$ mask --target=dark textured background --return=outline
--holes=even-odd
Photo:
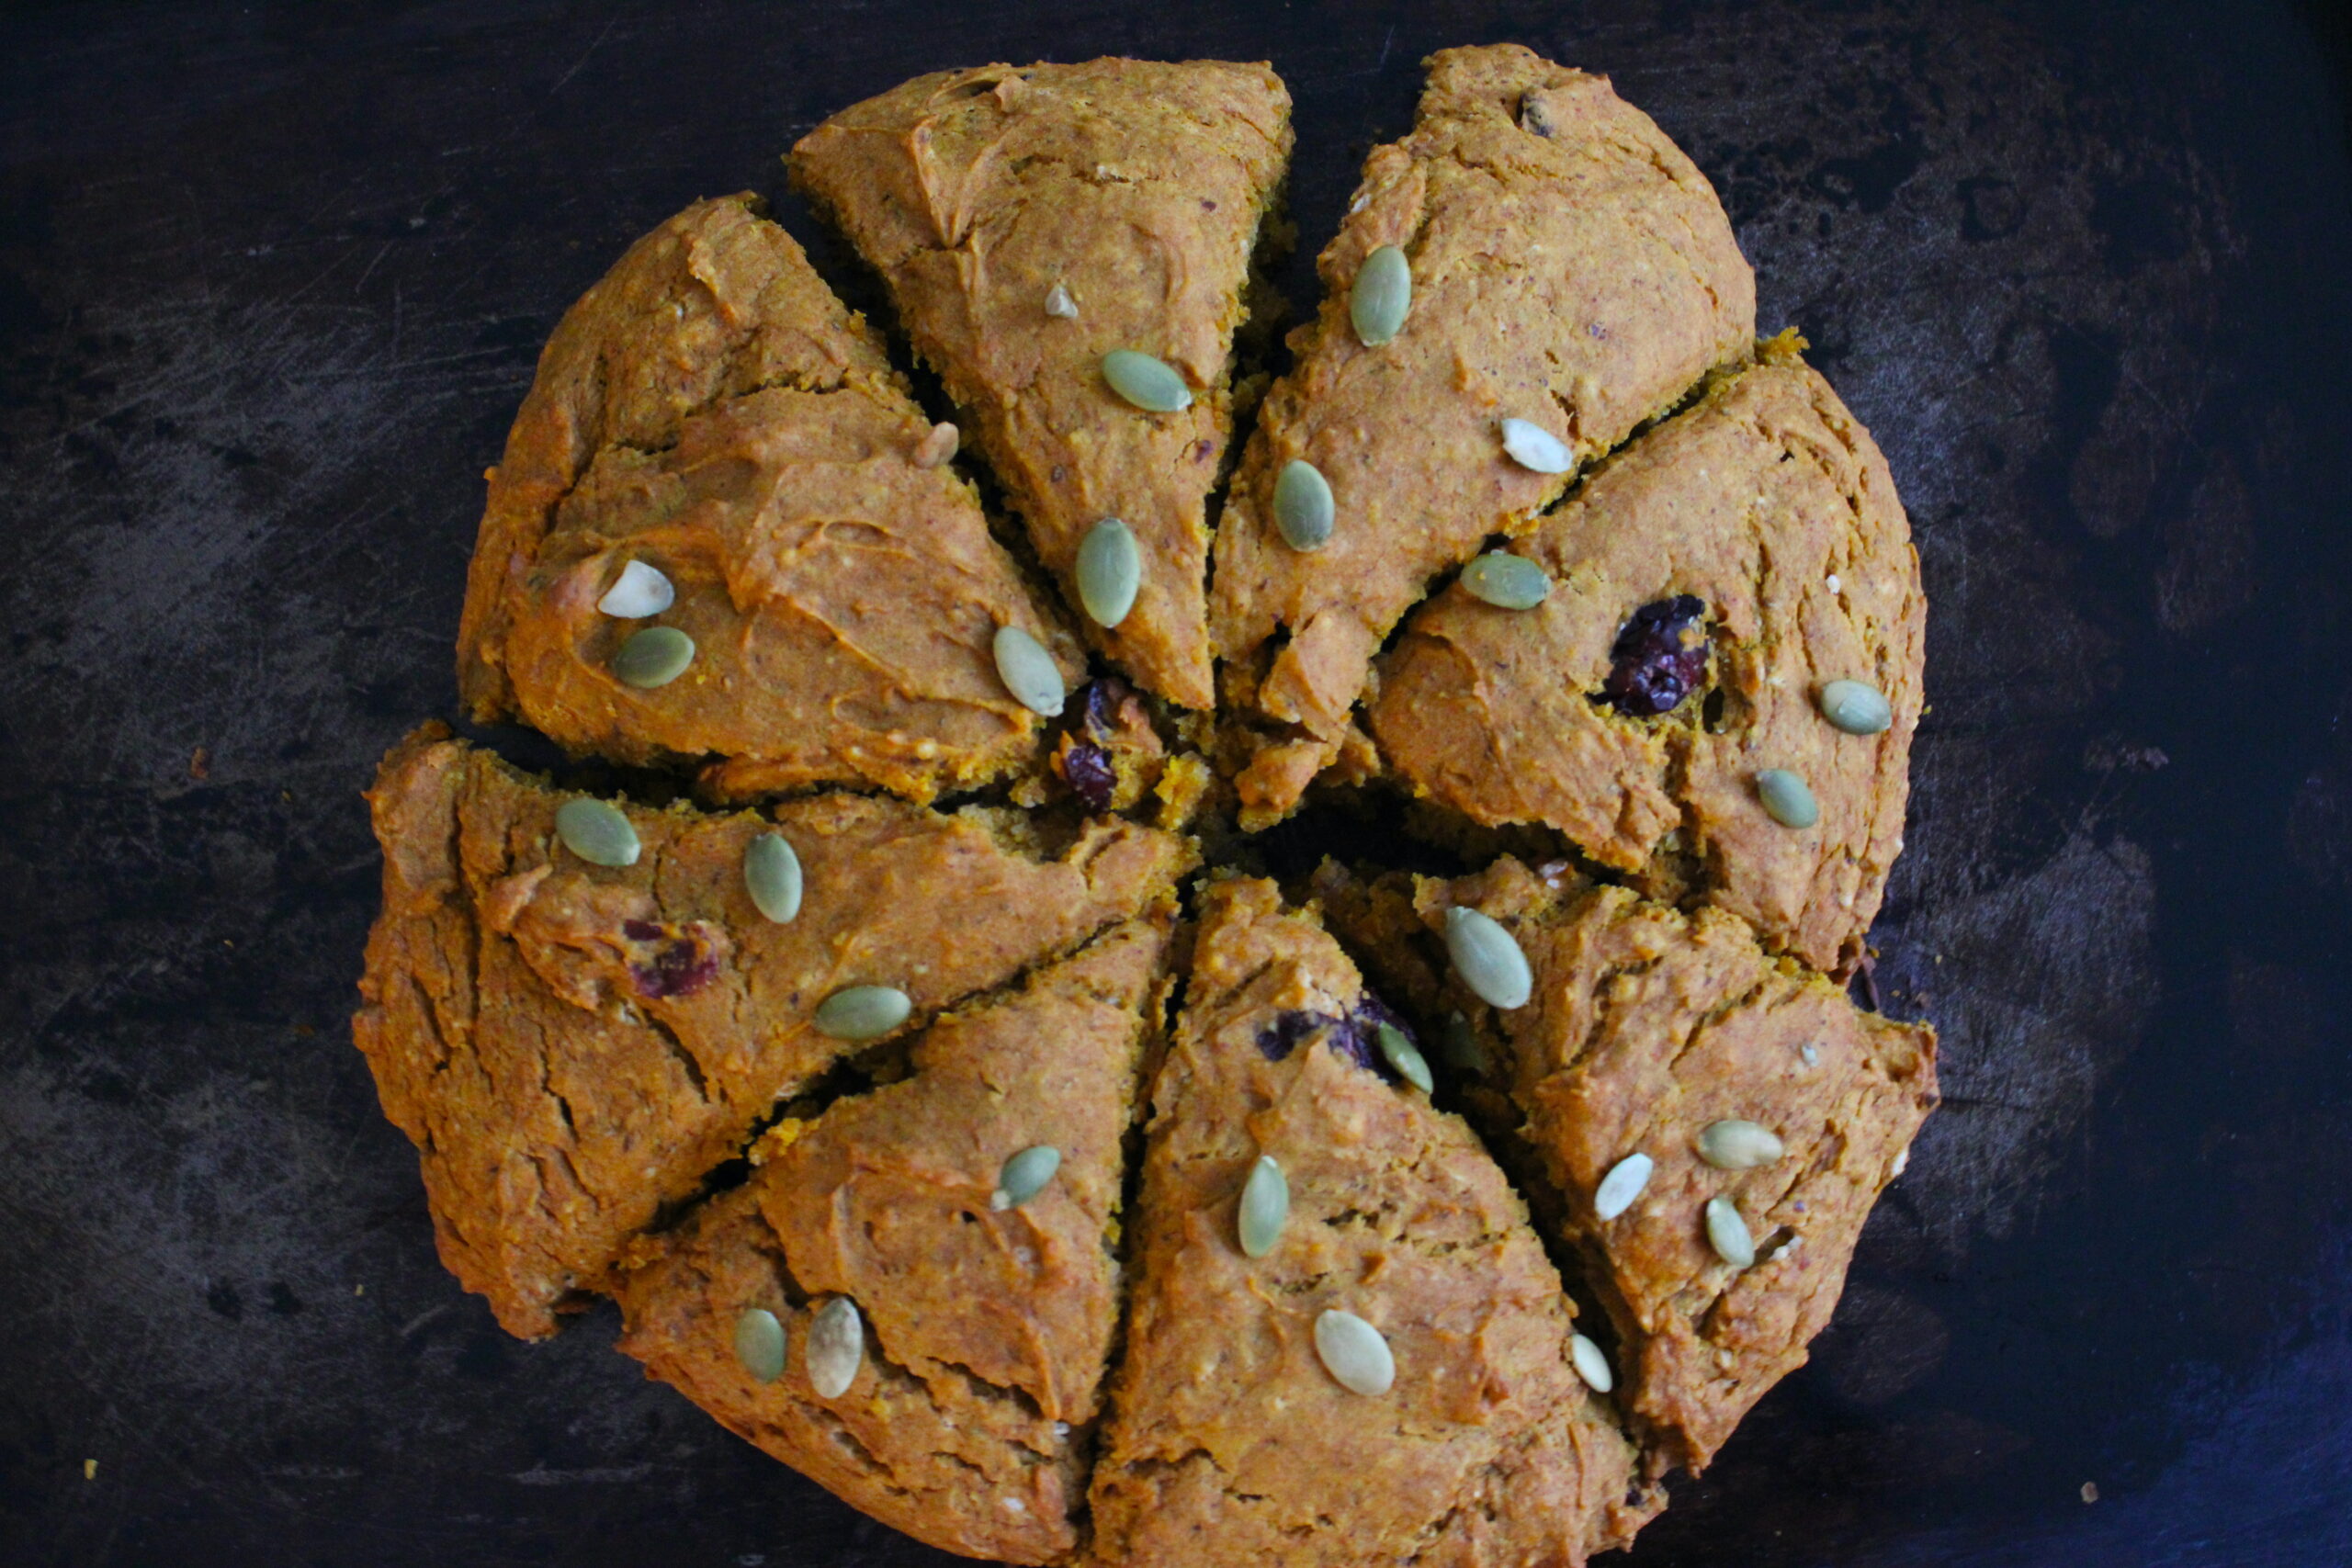
[[[742,1446],[612,1351],[608,1312],[537,1348],[509,1341],[435,1264],[416,1169],[345,1034],[377,872],[358,791],[393,738],[453,704],[449,651],[481,482],[557,314],[632,238],[696,195],[782,186],[776,154],[825,113],[923,69],[1105,52],[1272,58],[1297,97],[1295,308],[1370,141],[1403,130],[1431,47],[1510,38],[1613,76],[1715,179],[1758,272],[1765,329],[1792,321],[1885,449],[1909,503],[1934,607],[1910,837],[1881,930],[1891,1007],[1943,1027],[1947,1101],[1868,1234],[1835,1328],[1636,1550],[1648,1564],[2329,1564],[2352,1561],[2352,1080],[2344,900],[2352,888],[2352,660],[2346,660],[2352,271],[2339,31],[2284,6],[1498,4],[649,4],[14,7],[0,39],[0,512],[7,656],[0,679],[0,1562],[14,1563],[849,1564],[938,1562]],[[843,253],[786,201],[782,218],[837,276]]]

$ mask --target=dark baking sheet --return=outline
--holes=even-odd
[[[1272,58],[1297,96],[1295,307],[1369,143],[1405,129],[1428,50],[1507,38],[1613,75],[1715,178],[1758,271],[1766,330],[1792,321],[1887,452],[1909,504],[1934,606],[1910,839],[1879,934],[1889,1007],[1943,1027],[1947,1101],[1868,1234],[1835,1328],[1636,1549],[1648,1564],[2324,1564],[2352,1560],[2352,1093],[2344,901],[2352,886],[2352,688],[2346,675],[2351,243],[2339,23],[2282,6],[1893,4],[829,4],[17,6],[0,35],[0,495],[8,655],[0,674],[0,1560],[9,1563],[857,1564],[940,1562],[735,1441],[612,1350],[608,1313],[539,1348],[509,1341],[436,1265],[412,1152],[382,1118],[345,1029],[377,875],[358,790],[392,739],[452,703],[449,649],[481,480],[556,315],[634,236],[696,195],[782,186],[775,154],[826,112],[922,69],[1103,52]],[[843,254],[787,201],[781,216],[838,276]]]

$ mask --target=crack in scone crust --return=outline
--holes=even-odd
[[[842,111],[792,150],[790,170],[875,268],[1028,537],[1008,546],[886,349],[749,194],[698,202],[640,240],[558,325],[491,481],[459,634],[459,692],[476,721],[519,717],[576,754],[680,772],[729,813],[622,804],[637,860],[590,864],[556,824],[566,794],[429,725],[391,751],[370,795],[386,875],[355,1029],[389,1116],[417,1144],[444,1262],[526,1338],[599,1292],[621,1303],[624,1348],[736,1432],[888,1524],[946,1550],[1019,1562],[1568,1563],[1628,1541],[1826,1325],[1862,1223],[1935,1100],[1933,1032],[1861,1013],[1823,973],[1857,960],[1901,839],[1925,619],[1917,558],[1884,458],[1787,335],[1754,342],[1754,280],[1704,176],[1605,80],[1506,45],[1437,54],[1411,134],[1371,154],[1287,377],[1231,385],[1291,147],[1288,92],[1265,65],[1106,61],[938,73]],[[1387,779],[1417,831],[1486,867],[1453,881],[1324,870],[1286,899],[1272,883],[1194,872],[1326,788]],[[1456,905],[1499,919],[1530,963],[1532,999],[1498,1012],[1451,973],[1440,931]],[[1657,713],[1604,700],[1624,626],[1661,604],[1699,628]],[[1136,611],[1104,629],[1077,608],[1077,541],[1110,514],[1135,530],[1147,565]],[[1400,334],[1367,349],[1348,322],[1355,271],[1381,245],[1408,258],[1413,304]],[[1304,457],[1329,481],[1339,523],[1322,549],[1294,550],[1270,516],[1274,474]],[[1330,1310],[1361,1316],[1396,1364],[1385,1394],[1351,1393],[1316,1333]],[[1525,612],[1477,601],[1450,575],[1494,544],[1540,566],[1552,591]],[[1114,346],[1161,357],[1194,395],[1173,414],[1121,402],[1098,368]],[[765,918],[744,884],[747,848],[770,832],[791,844],[806,896],[788,923]],[[1012,700],[993,648],[1007,626],[1037,640],[1066,688],[1061,714]],[[825,1035],[816,1008],[849,986],[900,991],[906,1021],[870,1041]],[[1258,1257],[1238,1246],[1235,1206],[1261,1154],[1285,1173],[1288,1218]],[[653,625],[691,637],[684,671],[655,687],[620,679],[619,648]],[[1707,1164],[1699,1134],[1731,1117],[1766,1124],[1786,1154],[1737,1172]],[[838,1395],[808,1364],[820,1311],[854,1303],[859,1359]],[[1832,728],[1816,706],[1828,680],[1868,682],[1893,716],[1874,735]],[[1567,447],[1566,471],[1543,475],[1503,456],[1503,418],[1535,421]],[[1760,768],[1808,780],[1819,823],[1785,829],[1758,804]],[[1698,1216],[1711,1197],[1734,1202],[1757,1242],[1752,1268],[1718,1258]],[[640,616],[601,608],[625,567],[652,567],[675,598]],[[1656,1162],[1636,1201],[1601,1221],[1598,1180],[1631,1152]],[[1440,1066],[1433,1105],[1376,1043],[1389,1021]],[[1051,1149],[1050,1177],[1007,1195],[1006,1161]],[[1603,1394],[1576,1370],[1589,1333],[1616,1375]]]

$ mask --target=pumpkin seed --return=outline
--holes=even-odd
[[[1611,1221],[1625,1212],[1645,1190],[1654,1169],[1654,1161],[1646,1155],[1636,1152],[1621,1160],[1606,1173],[1595,1190],[1594,1205],[1597,1217],[1602,1221]]]
[[[690,636],[676,627],[658,626],[639,629],[625,641],[613,658],[613,674],[623,682],[640,689],[656,689],[672,682],[686,670],[695,657],[695,646]]]
[[[624,812],[605,801],[580,796],[565,802],[556,812],[555,825],[558,837],[577,857],[601,866],[618,867],[633,866],[641,852],[639,836]]]
[[[1396,337],[1406,321],[1411,304],[1412,282],[1408,258],[1395,245],[1383,245],[1371,252],[1360,265],[1351,291],[1351,318],[1360,340],[1368,346],[1383,345]]]
[[[786,1335],[783,1325],[775,1314],[763,1308],[752,1307],[738,1314],[733,1332],[733,1347],[739,1362],[754,1380],[763,1383],[775,1382],[785,1371],[786,1360]]]
[[[1509,1011],[1524,1005],[1532,995],[1532,972],[1520,944],[1508,930],[1480,911],[1457,906],[1446,911],[1445,942],[1455,971],[1475,994],[1494,1007]]]
[[[1890,1180],[1900,1178],[1907,1168],[1911,1151],[1907,1145],[1899,1151],[1890,1168],[1889,1176]]]
[[[1824,683],[1818,694],[1818,705],[1826,719],[1835,728],[1846,733],[1860,736],[1878,734],[1891,728],[1893,716],[1890,701],[1874,687],[1859,681],[1841,679]]]
[[[1817,822],[1819,814],[1816,800],[1803,778],[1783,769],[1764,769],[1756,775],[1756,786],[1766,813],[1781,825],[1796,830],[1810,828]]]
[[[934,468],[944,465],[954,457],[960,446],[960,431],[955,423],[943,422],[933,425],[914,449],[911,458],[914,466],[921,468]]]
[[[1750,1120],[1725,1119],[1710,1123],[1699,1134],[1698,1146],[1702,1160],[1718,1169],[1736,1170],[1754,1168],[1778,1161],[1785,1152],[1781,1139],[1769,1129]]]
[[[1060,319],[1075,319],[1079,314],[1077,304],[1065,285],[1058,283],[1048,292],[1044,308],[1047,316]]]
[[[620,575],[596,605],[600,612],[615,618],[628,619],[642,618],[661,614],[674,603],[676,590],[668,576],[646,561],[632,559],[624,566]]]
[[[1027,1147],[1006,1158],[1001,1169],[998,1185],[991,1198],[991,1209],[1001,1211],[1020,1206],[1034,1198],[1057,1173],[1063,1156],[1057,1146],[1043,1145]]]
[[[1114,392],[1134,406],[1152,412],[1174,412],[1188,409],[1194,398],[1179,371],[1157,357],[1132,349],[1114,349],[1103,355],[1101,367],[1105,379]]]
[[[995,631],[992,652],[999,675],[1009,693],[1026,708],[1043,716],[1055,717],[1062,714],[1067,695],[1066,682],[1050,654],[1034,636],[1017,626],[1006,625]]]
[[[771,831],[755,837],[747,847],[744,859],[744,879],[749,895],[763,916],[775,923],[789,923],[797,917],[803,897],[803,871],[796,851],[781,833]]]
[[[1500,423],[1504,450],[1519,465],[1535,473],[1555,475],[1566,472],[1575,466],[1575,456],[1567,445],[1541,426],[1521,419],[1507,418]]]
[[[1106,629],[1117,627],[1130,613],[1140,585],[1142,558],[1133,532],[1118,518],[1106,518],[1095,525],[1084,537],[1078,551],[1075,572],[1081,604],[1089,617]]]
[[[1486,1053],[1467,1018],[1458,1010],[1450,1014],[1441,1033],[1441,1042],[1445,1057],[1451,1065],[1464,1071],[1483,1076],[1487,1068]]]
[[[1242,1190],[1238,1210],[1237,1227],[1239,1242],[1245,1255],[1252,1258],[1262,1258],[1273,1248],[1287,1220],[1290,1202],[1287,1179],[1272,1156],[1261,1155]]]
[[[846,987],[829,996],[815,1010],[813,1023],[824,1034],[854,1042],[877,1038],[902,1024],[910,1013],[911,1004],[907,993],[894,987],[869,985]]]
[[[1535,608],[1547,600],[1553,582],[1538,564],[1514,554],[1498,551],[1478,556],[1463,571],[1461,581],[1465,590],[1482,602],[1509,610],[1521,611]]]
[[[1729,1199],[1719,1196],[1709,1200],[1704,1209],[1705,1230],[1713,1248],[1724,1261],[1738,1269],[1754,1266],[1756,1256],[1752,1236],[1747,1224],[1735,1204]]]
[[[1313,552],[1329,541],[1335,523],[1335,502],[1328,482],[1314,465],[1303,459],[1291,459],[1280,470],[1273,491],[1272,507],[1276,525],[1284,540],[1295,549]]]
[[[1613,1390],[1613,1371],[1606,1357],[1595,1341],[1579,1333],[1572,1333],[1570,1342],[1570,1359],[1579,1377],[1596,1393],[1606,1394]]]
[[[1426,1059],[1406,1034],[1393,1024],[1382,1023],[1375,1029],[1375,1037],[1384,1055],[1393,1069],[1425,1094],[1432,1091],[1433,1082]]]
[[[1326,1309],[1317,1319],[1313,1335],[1318,1357],[1336,1381],[1351,1392],[1371,1397],[1386,1393],[1393,1385],[1395,1374],[1394,1356],[1381,1333],[1361,1316],[1338,1309]]]
[[[835,1296],[815,1314],[809,1331],[805,1362],[812,1388],[820,1398],[833,1399],[847,1392],[855,1380],[865,1357],[862,1317],[854,1301],[846,1296]]]

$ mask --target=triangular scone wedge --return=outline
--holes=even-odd
[[[1161,899],[1191,858],[1182,840],[1112,819],[1085,826],[1067,846],[1047,847],[1017,813],[971,808],[950,816],[882,798],[833,795],[794,799],[764,817],[626,808],[642,849],[629,867],[591,865],[559,839],[554,818],[570,796],[429,725],[388,755],[369,798],[386,863],[383,909],[370,936],[355,1038],[370,1061],[387,1115],[417,1144],[444,1262],[518,1336],[544,1336],[577,1293],[600,1288],[625,1244],[735,1154],[773,1106],[864,1043],[830,1036],[814,1021],[818,1006],[846,987],[888,986],[906,994],[910,1029],[962,998],[999,986]],[[745,887],[745,855],[754,838],[779,831],[797,852],[805,890],[796,919],[765,919]]]
[[[1088,1449],[1121,1293],[1117,1231],[1124,1155],[1147,1053],[1158,1043],[1173,899],[1003,994],[944,1015],[910,1045],[909,1077],[766,1134],[749,1183],[711,1201],[617,1291],[627,1324],[620,1346],[733,1430],[883,1522],[949,1551],[1030,1564],[1066,1560],[1080,1544]],[[848,1385],[821,1393],[810,1371],[815,1314],[844,1298],[854,1306],[860,1355]],[[735,1348],[745,1313],[769,1313],[782,1328],[786,1359],[767,1382]],[[1005,1161],[1038,1146],[1058,1150],[1058,1166],[1033,1197],[999,1206]]]
[[[1532,610],[1498,609],[1454,585],[1416,611],[1383,660],[1368,723],[1389,766],[1414,792],[1480,825],[1541,823],[1671,903],[1700,897],[1748,920],[1770,944],[1827,969],[1858,953],[1903,840],[1909,744],[1919,713],[1926,605],[1906,521],[1883,457],[1825,380],[1803,363],[1792,333],[1763,345],[1759,363],[1714,385],[1700,403],[1634,439],[1514,549],[1554,580],[1550,597]],[[1698,679],[1659,690],[1643,665],[1664,644],[1640,636],[1639,613],[1686,620]],[[1818,805],[1816,823],[1790,829],[1767,815],[1756,781],[1765,768],[1796,773]],[[1861,682],[1885,699],[1883,730],[1850,734],[1824,716],[1830,682]]]
[[[1558,865],[1536,873],[1507,856],[1481,874],[1452,882],[1387,876],[1368,889],[1326,871],[1316,878],[1341,930],[1388,983],[1441,1016],[1457,1016],[1484,1074],[1464,1095],[1528,1161],[1548,1217],[1587,1262],[1586,1278],[1615,1325],[1627,1408],[1644,1436],[1648,1473],[1702,1469],[1760,1396],[1806,1360],[1808,1342],[1829,1323],[1863,1224],[1937,1100],[1934,1031],[1857,1010],[1838,986],[1790,960],[1764,954],[1743,922],[1715,908],[1687,915],[1618,887],[1590,886]],[[1532,973],[1532,999],[1510,1011],[1487,1007],[1451,971],[1439,933],[1454,906],[1484,912],[1512,933]],[[1712,1243],[1706,1206],[1719,1198],[1735,1209],[1757,1261],[1736,1268]],[[1609,1173],[1638,1155],[1651,1165],[1624,1207],[1603,1218],[1598,1200]]]
[[[1158,1084],[1138,1219],[1139,1274],[1092,1488],[1096,1561],[1228,1568],[1310,1561],[1331,1564],[1571,1564],[1627,1540],[1661,1498],[1629,1497],[1634,1454],[1609,1411],[1571,1369],[1573,1310],[1517,1196],[1465,1125],[1381,1071],[1374,1025],[1391,1018],[1310,914],[1285,913],[1271,883],[1232,880],[1209,888],[1181,1022]],[[1382,1393],[1344,1387],[1317,1348],[1331,1311],[1360,1318],[1393,1361],[1393,1383]],[[1237,1205],[1261,1156],[1276,1162],[1287,1184],[1287,1218],[1264,1257],[1247,1257],[1238,1241]]]
[[[1105,517],[1124,521],[1140,547],[1142,581],[1132,608],[1113,630],[1080,617],[1088,634],[1141,685],[1184,707],[1207,708],[1214,700],[1204,595],[1209,538],[1204,511],[1230,434],[1233,343],[1261,223],[1275,198],[1291,147],[1286,89],[1265,64],[1102,59],[1078,64],[993,65],[923,76],[832,116],[794,148],[792,177],[827,209],[888,283],[913,345],[976,428],[978,444],[1023,519],[1039,559],[1072,591],[1080,543]],[[1193,396],[1182,412],[1152,413],[1122,400],[1103,379],[1104,355],[1136,350],[1173,367]]]
[[[997,628],[1015,625],[1052,650],[1069,683],[1083,673],[1083,652],[989,531],[982,511],[865,321],[834,299],[787,233],[761,217],[757,197],[742,195],[696,203],[641,240],[566,315],[552,335],[495,469],[473,559],[459,639],[460,690],[476,721],[518,716],[569,749],[635,764],[703,763],[705,791],[724,800],[832,783],[877,786],[920,800],[1008,776],[1034,763],[1046,723],[1007,691],[993,657]],[[623,680],[623,646],[654,626],[691,638],[692,662],[659,686]],[[665,577],[675,601],[658,610],[609,598],[628,570]]]
[[[1575,476],[1534,471],[1505,455],[1501,421],[1526,420],[1562,443],[1570,464],[1588,463],[1679,400],[1713,367],[1747,354],[1754,331],[1754,281],[1709,182],[1648,118],[1616,96],[1605,78],[1557,66],[1514,44],[1437,53],[1410,136],[1373,152],[1345,224],[1317,261],[1327,291],[1318,320],[1292,336],[1296,367],[1270,391],[1220,522],[1211,609],[1225,703],[1238,713],[1253,754],[1238,779],[1247,826],[1269,822],[1291,811],[1309,781],[1339,754],[1380,642],[1439,575],[1468,559],[1492,534],[1523,534]],[[1367,255],[1393,245],[1410,265],[1411,308],[1394,339],[1366,347],[1351,319],[1351,290]],[[1309,462],[1329,486],[1335,518],[1328,543],[1307,551],[1287,543],[1273,516],[1273,489],[1291,461]]]

